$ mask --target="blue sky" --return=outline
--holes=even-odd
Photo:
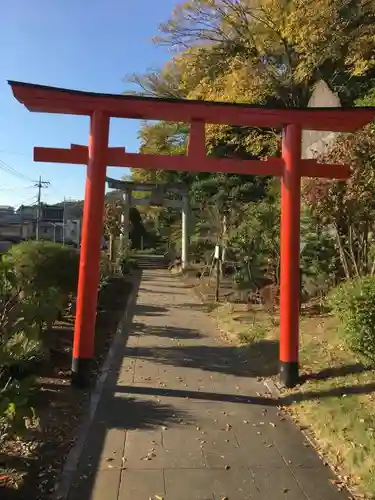
[[[43,191],[43,201],[49,203],[59,201],[64,197],[82,200],[84,192],[85,167],[75,165],[44,164],[32,162],[33,146],[69,147],[70,143],[88,144],[88,117],[31,113],[15,100],[6,80],[15,80],[97,92],[120,93],[130,86],[123,80],[126,75],[159,67],[172,56],[167,50],[153,45],[150,38],[156,34],[159,23],[168,18],[178,0],[3,0],[0,4],[0,205],[16,205],[35,201],[36,188],[31,187],[39,175],[52,184]],[[111,120],[110,146],[126,146],[128,151],[137,151],[139,122],[134,120]],[[126,169],[112,168],[107,170],[110,176],[120,177],[126,173]],[[17,170],[22,176],[8,174],[2,168],[4,163]]]

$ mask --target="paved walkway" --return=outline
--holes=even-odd
[[[199,306],[193,292],[166,271],[148,270],[143,273],[128,342],[116,356],[83,453],[69,500],[247,500],[332,500],[347,499],[346,495],[335,490],[329,481],[329,472],[290,421],[283,418],[277,407],[277,402],[265,394],[265,386],[251,374],[251,368],[239,350],[222,342],[216,333],[211,322]]]

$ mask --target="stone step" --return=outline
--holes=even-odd
[[[142,269],[167,269],[169,265],[169,261],[168,258],[162,255],[149,255],[136,254],[134,257],[136,261],[139,268]]]

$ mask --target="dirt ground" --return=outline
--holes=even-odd
[[[9,441],[0,451],[0,500],[34,500],[50,498],[68,452],[77,437],[79,428],[88,405],[89,393],[72,389],[70,383],[70,373],[74,317],[65,317],[63,321],[57,322],[51,332],[51,342],[54,347],[48,360],[36,367],[37,383],[33,404],[40,421],[39,429],[33,431],[27,440]],[[96,336],[93,383],[98,373],[109,349],[111,341],[121,318],[132,288],[131,279],[114,278],[99,292],[99,299],[96,329]]]

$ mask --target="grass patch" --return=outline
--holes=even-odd
[[[222,332],[227,336],[229,340],[236,341],[242,344],[246,344],[264,339],[268,337],[268,333],[273,326],[272,318],[268,315],[260,308],[253,307],[250,311],[246,305],[238,305],[226,303],[215,308],[210,311],[213,318],[217,323]]]
[[[338,324],[336,319],[330,315],[304,314],[301,317],[301,368],[303,383],[296,388],[282,393],[286,398],[288,411],[300,424],[308,429],[315,441],[319,450],[339,475],[356,493],[375,499],[375,367],[370,365],[347,349],[338,335]],[[249,311],[247,306],[225,304],[212,311],[211,315],[230,340],[243,344],[262,345],[261,341],[278,339],[278,321],[260,309],[253,308]],[[259,372],[263,367],[264,357],[254,358],[250,363],[259,364]]]

